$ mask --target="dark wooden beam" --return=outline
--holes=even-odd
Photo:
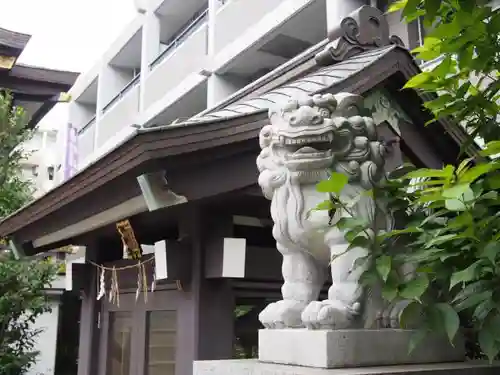
[[[179,237],[189,239],[192,253],[192,276],[191,283],[184,288],[184,302],[182,306],[183,320],[178,332],[182,337],[182,347],[178,348],[178,356],[177,371],[182,374],[192,374],[192,361],[199,360],[229,359],[232,357],[233,343],[234,298],[229,280],[209,280],[205,278],[204,273],[208,240],[214,232],[223,233],[223,228],[228,220],[223,220],[204,210],[198,205],[190,203],[185,209],[180,222]]]
[[[245,279],[268,281],[283,281],[282,272],[282,256],[275,247],[261,247],[251,246],[247,248],[245,267]]]
[[[97,366],[99,359],[99,329],[98,324],[100,309],[100,303],[96,298],[98,277],[96,268],[92,267],[87,271],[89,272],[88,281],[82,293],[83,298],[82,300],[80,324],[79,350],[78,353],[78,370],[77,375],[95,375],[97,372]],[[86,250],[86,258],[95,262],[100,262],[99,255],[101,253],[99,245],[97,243],[92,246],[88,246]]]
[[[263,197],[263,194],[261,188],[256,184],[251,186],[250,186],[241,190],[240,192],[244,195],[254,196],[259,197]]]
[[[3,89],[8,89],[16,93],[28,94],[36,96],[53,96],[66,91],[71,87],[71,85],[47,82],[33,80],[20,77],[14,77],[10,75],[1,78],[0,85]]]
[[[40,121],[54,106],[58,101],[58,95],[55,95],[45,100],[41,106],[33,113],[28,123],[28,128],[32,129],[36,126],[37,126]]]

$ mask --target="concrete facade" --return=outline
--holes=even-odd
[[[145,0],[136,2],[138,14],[91,70],[80,76],[71,90],[70,117],[69,122],[78,130],[78,171],[107,153],[133,134],[137,126],[163,125],[184,120],[230,100],[247,87],[326,38],[328,30],[347,14],[361,5],[374,3],[368,0]],[[399,18],[394,27],[401,29]]]
[[[62,160],[60,152],[60,139],[58,139],[58,131],[53,129],[37,129],[34,134],[33,138],[26,142],[21,147],[30,155],[21,162],[22,174],[23,178],[32,182],[34,190],[35,199],[44,194],[53,188],[56,183],[56,177],[57,171],[61,164]]]

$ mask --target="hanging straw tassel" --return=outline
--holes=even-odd
[[[151,288],[151,292],[154,292],[156,285],[156,277],[155,264],[153,261],[152,266],[152,277]]]
[[[137,277],[137,285],[136,294],[135,298],[137,302],[142,286],[142,282],[141,271],[140,263],[138,263],[137,266],[138,270]]]
[[[116,304],[119,308],[120,301],[119,297],[120,297],[119,285],[118,278],[118,274],[115,266],[114,265],[112,272],[112,279],[113,299],[113,303]]]
[[[100,274],[99,285],[97,299],[98,301],[106,295],[105,286],[105,269],[103,268],[98,268],[100,269]]]
[[[109,302],[119,306],[119,296],[120,292],[119,290],[118,271],[128,270],[133,268],[137,268],[137,278],[136,301],[137,301],[142,290],[144,294],[144,302],[147,303],[149,290],[148,287],[148,279],[146,269],[146,263],[155,261],[154,260],[154,256],[143,261],[139,261],[135,264],[129,265],[122,267],[106,267],[88,260],[87,262],[95,267],[100,274],[96,279],[97,297],[98,300],[106,296],[109,298]],[[108,270],[111,274],[110,279],[110,287],[109,292],[106,292],[106,273]],[[154,262],[153,264],[153,269],[151,291],[154,291],[156,284],[156,278],[154,270]],[[178,288],[183,288],[179,284]]]
[[[142,282],[144,297],[144,302],[147,303],[148,295],[148,287],[147,276],[145,267],[144,263],[141,263],[141,267],[140,265],[142,276]]]
[[[124,240],[122,238],[123,250],[123,254],[122,258],[124,259],[128,259],[129,258],[128,253],[128,249],[126,244]]]

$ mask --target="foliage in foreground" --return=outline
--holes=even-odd
[[[408,22],[422,16],[425,26],[431,29],[423,45],[414,51],[419,59],[432,60],[441,56],[442,60],[436,67],[412,78],[404,88],[415,88],[434,97],[424,105],[436,118],[449,117],[465,128],[467,133],[462,145],[464,150],[479,140],[487,144],[480,154],[437,169],[397,170],[389,178],[385,185],[370,192],[376,201],[388,206],[395,216],[398,227],[390,232],[377,231],[367,223],[354,218],[344,218],[334,225],[345,231],[352,246],[365,246],[371,250],[370,256],[358,261],[358,265],[367,261],[371,265],[363,275],[362,282],[369,287],[377,283],[383,284],[383,297],[389,302],[404,301],[408,303],[401,316],[402,327],[410,327],[419,321],[421,325],[409,347],[411,351],[429,332],[443,332],[453,341],[462,326],[471,329],[480,350],[470,356],[494,359],[500,352],[500,199],[500,159],[495,158],[500,152],[500,128],[498,122],[500,48],[500,13],[478,0],[405,0],[394,3],[391,10],[400,10]],[[335,198],[317,208],[349,210],[349,202],[339,202],[340,193],[346,182],[344,177],[334,173],[329,180],[321,182],[320,190],[328,192]],[[401,264],[413,264],[414,272],[401,274]]]
[[[21,107],[13,106],[12,97],[10,93],[0,91],[0,219],[18,209],[28,202],[32,196],[32,189],[30,183],[22,179],[20,163],[27,155],[19,145],[28,140],[32,137],[33,132],[26,128],[25,112]]]
[[[47,299],[47,295],[44,289],[53,281],[58,267],[50,262],[34,260],[30,261],[15,260],[11,254],[4,256],[0,263],[0,375],[20,375],[26,373],[30,366],[35,363],[38,353],[35,349],[36,337],[42,330],[31,327],[38,316],[51,310]]]
[[[0,375],[24,375],[35,361],[38,353],[34,349],[35,340],[40,331],[33,328],[32,323],[43,313],[51,310],[44,290],[53,280],[57,271],[57,266],[51,263],[37,260],[16,260],[9,252],[5,251],[6,243],[4,239],[0,244]],[[30,183],[22,180],[20,162],[26,156],[23,149],[19,147],[21,143],[30,139],[32,132],[26,128],[25,116],[22,108],[13,106],[12,97],[9,93],[0,92],[0,219],[20,208],[30,200],[32,191]]]

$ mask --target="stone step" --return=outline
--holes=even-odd
[[[365,329],[331,330],[283,329],[261,329],[259,333],[259,360],[270,363],[311,367],[318,368],[344,368],[374,366],[461,362],[465,361],[465,350],[462,338],[457,336],[453,347],[447,337],[434,335],[429,336],[409,354],[410,341],[416,331],[399,329]]]
[[[218,361],[195,361],[193,375],[403,375],[496,375],[500,374],[500,363],[489,365],[488,363],[476,362],[464,362],[460,363],[405,365],[338,369],[323,369],[295,366],[264,363],[257,360],[222,360]]]

